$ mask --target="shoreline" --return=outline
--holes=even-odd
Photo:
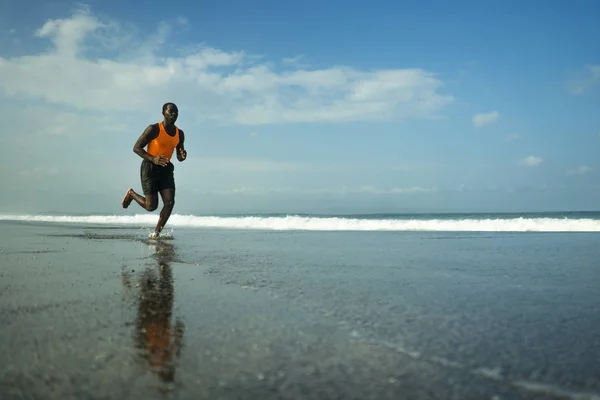
[[[289,299],[250,283],[243,285],[235,283],[226,277],[219,279],[211,273],[213,265],[185,256],[186,241],[178,240],[150,241],[128,230],[107,228],[39,226],[25,226],[4,241],[1,254],[0,315],[4,328],[0,333],[0,358],[5,361],[0,368],[0,391],[3,399],[30,398],[145,398],[159,395],[183,398],[273,398],[424,399],[435,398],[468,400],[485,398],[538,399],[581,398],[582,393],[547,383],[509,378],[492,365],[472,366],[418,352],[401,344],[371,338],[356,327],[306,307],[301,298]],[[598,400],[599,396],[591,392],[587,399]]]

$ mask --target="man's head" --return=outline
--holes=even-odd
[[[164,103],[162,110],[162,113],[164,117],[166,122],[173,124],[177,120],[178,116],[178,110],[177,106],[173,103]]]

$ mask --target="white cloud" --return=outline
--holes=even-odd
[[[399,69],[364,71],[344,66],[319,69],[274,69],[269,62],[258,63],[258,58],[240,51],[228,51],[206,47],[195,48],[182,54],[172,47],[167,48],[176,55],[166,54],[164,45],[171,34],[170,25],[162,23],[155,34],[140,41],[122,25],[114,21],[101,20],[86,9],[80,9],[69,18],[48,20],[36,33],[40,38],[50,40],[51,46],[46,53],[10,58],[0,58],[0,92],[11,98],[35,99],[69,106],[79,110],[137,112],[141,109],[154,109],[166,101],[175,101],[183,112],[193,112],[194,118],[249,125],[283,123],[324,122],[367,120],[392,120],[439,117],[444,107],[454,101],[453,97],[439,92],[445,85],[434,73],[420,69]]]
[[[492,112],[486,113],[482,113],[474,115],[472,119],[472,122],[474,126],[479,128],[494,123],[499,118],[499,114],[496,110]]]
[[[282,59],[282,62],[285,64],[292,64],[297,65],[299,62],[304,56],[300,55],[299,56],[291,57],[286,57]]]
[[[600,83],[600,65],[590,65],[585,68],[583,72],[577,74],[570,79],[567,84],[568,89],[571,94],[576,95],[580,95],[593,88],[596,84]]]
[[[56,175],[60,172],[58,168],[46,165],[44,166],[39,166],[26,169],[19,171],[19,178],[38,178],[47,176]]]
[[[517,140],[520,139],[520,135],[518,134],[510,134],[506,136],[505,139],[506,142],[512,142]]]
[[[222,176],[226,174],[232,177],[250,177],[259,179],[260,173],[267,173],[271,176],[276,176],[277,173],[283,173],[285,177],[289,177],[288,173],[319,173],[330,172],[351,171],[356,169],[356,165],[348,164],[332,164],[311,162],[309,163],[272,160],[264,158],[238,157],[214,157],[202,155],[198,156],[188,153],[185,168],[181,168],[178,172],[179,176],[185,177],[191,181],[198,180],[198,176],[202,175],[209,177]]]
[[[231,195],[246,194],[257,195],[280,194],[292,194],[296,195],[307,194],[321,194],[336,195],[359,194],[384,195],[405,195],[423,193],[433,193],[438,191],[438,188],[409,187],[383,188],[379,188],[371,186],[351,187],[344,186],[337,188],[271,188],[249,187],[243,187],[224,189],[214,189],[204,190],[196,189],[195,192],[219,195]]]
[[[539,157],[535,156],[528,156],[519,161],[519,165],[529,167],[533,167],[537,166],[543,162],[543,159]]]
[[[8,105],[0,109],[0,119],[6,121],[18,121],[19,128],[23,131],[22,135],[10,139],[15,141],[11,144],[26,143],[30,147],[43,136],[83,137],[88,136],[101,135],[106,138],[107,134],[116,134],[131,131],[127,118],[115,119],[108,115],[99,115],[95,113],[66,111],[58,107],[43,107],[39,106],[21,107],[15,107]],[[144,128],[137,127],[138,135]],[[46,142],[40,146],[48,145]],[[51,140],[57,139],[47,138]]]
[[[73,18],[63,19],[49,20],[36,32],[36,36],[43,37],[49,37],[52,41],[54,45],[55,54],[62,57],[75,57],[80,49],[83,41],[87,35],[104,26],[98,20],[84,11]]]
[[[198,169],[204,172],[223,172],[244,173],[300,171],[318,170],[323,167],[317,165],[288,162],[273,161],[265,159],[222,157],[205,157],[194,158],[192,155],[188,160],[195,164],[187,169],[191,171]]]
[[[594,169],[590,167],[585,165],[581,165],[569,171],[569,174],[573,174],[582,175],[590,173],[594,171]]]
[[[311,65],[309,62],[303,61],[306,58],[305,55],[297,55],[299,56],[291,57],[284,57],[281,61],[282,64],[287,66],[292,67],[299,69],[311,69]]]
[[[435,192],[438,190],[435,188],[426,188],[417,186],[409,187],[401,187],[383,188],[379,188],[371,186],[362,186],[357,188],[343,188],[342,191],[344,193],[361,193],[382,195],[383,194],[407,194],[426,193]]]
[[[438,192],[437,188],[427,188],[412,186],[414,187],[398,188],[393,188],[388,190],[389,193],[396,194],[403,194],[424,193],[429,193]]]
[[[176,18],[176,23],[181,26],[186,28],[190,28],[191,26],[190,22],[189,21],[186,17],[182,16],[180,16]]]

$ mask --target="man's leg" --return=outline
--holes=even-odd
[[[127,208],[133,199],[144,209],[151,212],[157,209],[158,205],[158,190],[159,176],[154,172],[153,165],[146,160],[143,160],[140,169],[140,178],[143,192],[145,197],[138,194],[130,187],[123,199],[122,204],[123,208]]]
[[[132,189],[130,188],[127,193],[123,203],[124,208],[126,208],[132,200],[135,200],[140,206],[146,210],[151,212],[156,210],[158,206],[158,193],[150,193],[145,195],[145,197],[138,194]]]
[[[161,189],[160,193],[163,203],[163,207],[160,213],[160,215],[155,231],[156,233],[160,233],[166,224],[170,216],[174,206],[175,200],[175,189],[169,189]]]

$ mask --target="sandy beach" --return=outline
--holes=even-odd
[[[415,399],[599,399],[598,365],[569,388],[563,381],[548,382],[514,378],[501,368],[472,365],[434,352],[420,351],[388,336],[368,333],[386,329],[385,318],[366,311],[355,320],[331,307],[315,305],[315,298],[294,283],[294,276],[317,274],[310,267],[294,271],[288,268],[291,284],[282,279],[261,279],[249,254],[245,265],[238,258],[228,258],[227,233],[211,231],[196,233],[197,245],[193,250],[182,237],[193,235],[180,229],[172,240],[148,241],[142,228],[3,222],[3,241],[0,254],[0,399],[128,399],[165,398],[192,399]],[[326,293],[329,281],[338,280],[336,292],[344,302],[382,302],[375,295],[378,291],[371,281],[372,298],[364,299],[364,292],[356,292],[354,297],[344,294],[344,280],[361,279],[349,269],[341,280],[335,273],[316,275]],[[590,365],[599,353],[597,337],[594,342],[570,342],[570,351],[581,351],[580,366]],[[401,332],[412,314],[399,305],[386,308]],[[592,337],[598,319],[578,325],[581,335]],[[246,240],[269,241],[269,232]],[[548,358],[549,376],[559,363]],[[427,343],[433,332],[422,331],[422,343]],[[210,256],[221,251],[220,266]],[[240,278],[243,269],[246,282]]]

